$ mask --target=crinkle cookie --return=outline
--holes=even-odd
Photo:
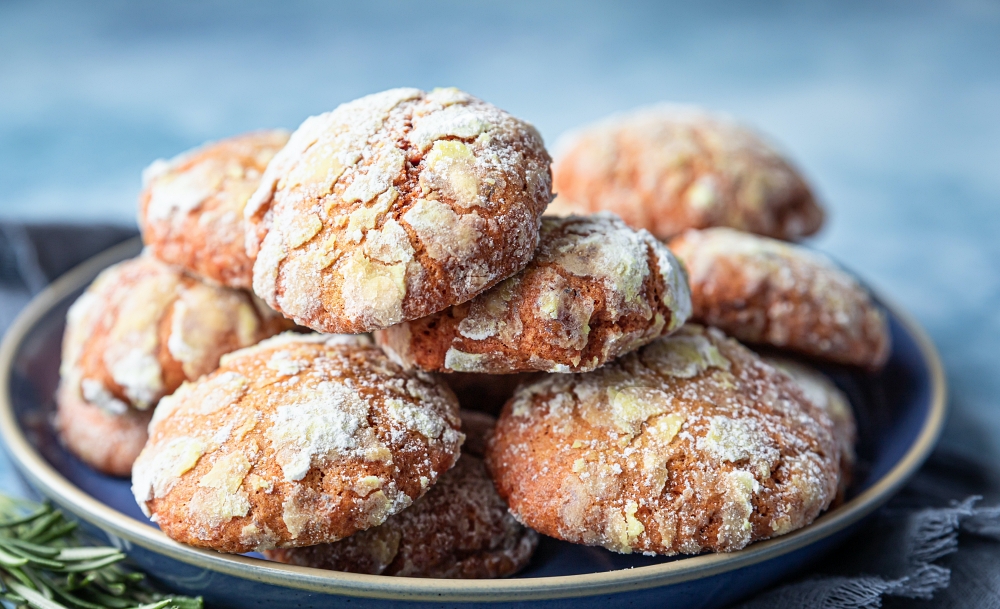
[[[672,336],[662,338],[595,371],[579,375],[550,375],[531,385],[522,386],[503,410],[487,451],[487,462],[499,492],[519,521],[545,535],[624,553],[673,554],[739,550],[751,542],[785,534],[811,523],[836,495],[841,457],[828,415],[808,400],[792,380],[719,331],[689,324]]]
[[[647,229],[658,238],[667,239],[689,228],[727,226],[791,241],[816,232],[825,218],[809,187],[797,170],[758,134],[724,116],[713,115],[693,107],[660,105],[614,116],[569,134],[560,140],[553,169],[555,189],[564,212],[586,213],[602,210],[614,211],[634,227]]]
[[[877,369],[884,364],[890,353],[891,342],[886,315],[859,282],[822,255],[802,247],[725,228],[717,228],[701,231],[690,231],[670,241],[670,247],[689,269],[694,320],[717,327],[743,341],[767,344],[835,362]]]
[[[76,393],[64,385],[58,389],[55,427],[61,440],[68,450],[94,469],[113,476],[128,477],[135,459],[142,449],[148,437],[147,428],[153,410],[126,409],[122,412],[113,413],[85,401]]]
[[[250,288],[252,280],[252,260],[246,255],[243,213],[245,205],[258,186],[262,175],[271,159],[288,141],[289,133],[281,129],[249,133],[201,146],[169,160],[156,160],[143,174],[144,186],[139,203],[139,221],[145,243],[153,254],[166,262],[180,266],[208,280],[231,287]]]
[[[138,503],[169,537],[188,544],[233,553],[328,543],[376,526],[423,495],[456,462],[462,440],[457,400],[448,388],[427,374],[404,372],[366,338],[287,333],[225,356],[218,370],[192,383],[187,383],[159,404],[150,426],[150,439],[133,468],[133,492]]]
[[[437,89],[429,93],[414,89],[394,89],[346,103],[331,112],[306,119],[270,165],[246,209],[248,251],[255,256],[254,291],[272,306],[299,323],[322,332],[366,332],[427,315],[468,300],[527,265],[538,242],[539,218],[551,198],[550,160],[539,133],[529,124],[457,89]]]
[[[428,493],[402,512],[389,518],[380,526],[360,532],[338,542],[309,547],[266,551],[265,555],[272,560],[303,566],[361,573],[415,577],[452,578],[496,578],[512,575],[528,564],[538,542],[538,534],[519,524],[497,493],[482,460],[470,454],[463,454],[453,469],[446,472]]]
[[[834,435],[840,446],[841,462],[841,475],[839,487],[838,499],[842,499],[851,482],[856,458],[857,427],[849,399],[826,375],[811,367],[794,360],[767,356],[762,359],[780,371],[789,375],[799,386],[807,398],[826,412],[833,423]]]
[[[667,247],[643,230],[635,231],[611,213],[585,217],[543,218],[540,246],[534,259],[524,270],[467,303],[377,332],[376,339],[393,357],[405,365],[433,371],[481,372],[499,374],[528,371],[577,372],[592,370],[681,326],[691,314],[691,301],[685,271]]]
[[[130,407],[140,410],[152,409],[162,396],[170,394],[185,380],[192,380],[215,369],[221,355],[251,345],[292,325],[247,292],[206,284],[148,254],[111,266],[101,273],[69,310],[64,338],[61,365],[61,399],[82,400],[113,414],[122,414]]]

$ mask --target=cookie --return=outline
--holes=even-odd
[[[456,462],[462,440],[457,401],[449,389],[427,374],[405,372],[365,338],[286,333],[224,357],[218,370],[179,389],[160,403],[150,425],[150,439],[133,466],[133,492],[138,503],[169,537],[184,543],[233,553],[328,543],[376,526],[423,495]]]
[[[527,564],[537,544],[538,534],[517,523],[497,494],[482,461],[487,441],[496,423],[495,418],[482,412],[460,410],[461,428],[466,437],[462,449],[463,453],[455,467],[444,474],[425,496],[381,525],[334,543],[301,548],[264,551],[267,557],[284,563],[349,572],[417,577],[462,578],[493,578],[511,575]]]
[[[584,217],[544,218],[539,248],[534,259],[524,270],[470,301],[430,316],[394,326],[376,333],[376,339],[391,356],[405,365],[432,371],[478,372],[496,374],[533,371],[579,372],[592,370],[681,326],[691,313],[691,301],[685,271],[667,247],[643,230],[635,231],[611,213]]]
[[[771,345],[829,361],[877,369],[883,365],[890,354],[891,340],[886,315],[864,287],[853,277],[820,254],[799,246],[724,228],[690,231],[670,241],[670,247],[689,269],[694,320],[722,329],[742,341]]]
[[[149,255],[145,254],[110,267],[101,273],[68,311],[60,371],[62,389],[58,395],[74,400],[82,400],[113,414],[120,414],[131,408],[146,410],[156,405],[160,398],[171,393],[185,380],[192,380],[215,369],[222,354],[251,345],[293,325],[246,292],[204,283]]]
[[[838,498],[842,500],[851,482],[856,459],[857,427],[849,399],[829,378],[817,370],[803,363],[786,358],[767,356],[763,360],[779,370],[789,375],[801,388],[807,399],[824,410],[832,421],[834,436],[840,446],[841,462],[841,473]]]
[[[151,410],[140,411],[126,408],[124,412],[113,413],[86,402],[75,392],[69,392],[67,386],[59,387],[57,398],[57,408],[54,424],[61,441],[67,449],[95,470],[114,476],[128,477],[135,459],[142,449],[147,439],[147,427],[152,414]]]
[[[468,300],[521,269],[529,262],[538,241],[539,218],[551,198],[550,158],[537,131],[529,124],[457,89],[437,89],[429,93],[414,89],[393,89],[343,104],[334,111],[307,119],[271,164],[246,209],[248,251],[255,257],[253,288],[273,308],[305,326],[324,332],[367,332],[422,317]]]
[[[601,121],[563,137],[557,145],[557,157],[553,166],[554,184],[563,212],[586,213],[610,209],[632,226],[647,229],[658,238],[667,239],[687,229],[726,226],[782,239],[795,240],[818,231],[825,216],[809,187],[797,170],[758,134],[724,116],[713,115],[693,107],[662,105],[638,110]]]
[[[309,547],[266,551],[265,556],[276,561],[302,566],[360,573],[409,577],[456,578],[496,578],[512,575],[527,565],[538,543],[538,534],[517,522],[498,495],[482,460],[470,454],[463,454],[453,469],[444,473],[436,484],[410,507],[389,518],[380,526],[360,532],[338,542]]]
[[[205,279],[225,286],[250,289],[252,281],[252,261],[246,254],[243,213],[245,205],[258,186],[262,175],[271,159],[287,142],[290,133],[282,130],[270,130],[249,133],[204,145],[167,160],[157,160],[143,174],[144,187],[140,196],[138,217],[144,241],[151,252],[165,262],[179,266]]]
[[[504,408],[487,450],[487,462],[500,494],[519,521],[541,533],[575,543],[601,546],[620,553],[638,552],[667,555],[739,550],[752,542],[788,533],[812,522],[835,498],[840,470],[840,454],[829,416],[808,400],[792,380],[719,331],[689,324],[672,336],[662,338],[595,371],[578,375],[551,375],[519,389]]]

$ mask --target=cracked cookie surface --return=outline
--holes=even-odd
[[[576,543],[598,545],[620,553],[639,552],[664,555],[739,550],[754,541],[782,535],[811,523],[836,495],[840,463],[839,447],[828,415],[808,400],[792,379],[764,362],[755,354],[715,329],[688,324],[675,334],[660,339],[593,372],[576,375],[552,375],[520,388],[503,410],[487,451],[487,463],[500,494],[520,521],[543,534]]]
[[[249,133],[207,144],[167,160],[157,160],[143,172],[144,187],[139,200],[139,221],[145,243],[152,253],[165,262],[180,266],[201,277],[225,286],[250,289],[252,281],[252,261],[246,253],[243,212],[247,202],[259,185],[261,177],[271,159],[288,141],[289,133],[282,130],[269,130]]]
[[[146,410],[155,406],[160,398],[171,393],[185,380],[192,380],[215,369],[222,354],[252,345],[265,338],[292,327],[290,323],[247,292],[205,283],[145,253],[139,257],[119,263],[103,271],[69,309],[63,343],[60,370],[60,395],[70,399],[80,399],[113,414],[121,414],[130,409]]]
[[[137,501],[168,536],[184,543],[233,553],[328,543],[376,526],[423,495],[456,462],[462,441],[457,400],[448,388],[427,374],[406,372],[391,361],[365,337],[285,334],[225,356],[216,372],[184,385],[160,404],[150,425],[150,439],[133,468],[133,492]]]
[[[557,144],[553,175],[558,198],[549,213],[588,213],[605,210],[617,213],[631,226],[647,229],[658,238],[667,239],[687,229],[726,226],[792,241],[818,231],[825,217],[810,188],[795,168],[758,134],[724,116],[710,114],[695,107],[660,105],[614,116],[566,135]]]
[[[529,124],[457,89],[437,89],[428,93],[415,89],[394,89],[346,103],[331,112],[306,119],[270,165],[246,209],[248,251],[255,257],[253,290],[270,305],[302,325],[324,332],[366,332],[427,315],[468,300],[526,266],[537,244],[540,217],[551,198],[550,158],[537,131]]]
[[[481,449],[495,420],[482,413],[462,411],[462,429],[467,435],[462,455],[454,468],[443,474],[436,484],[410,507],[387,519],[385,523],[334,543],[302,548],[265,551],[266,557],[286,563],[342,571],[410,577],[465,578],[494,578],[512,575],[528,563],[538,543],[538,534],[517,522],[498,495],[481,458]]]
[[[841,458],[841,475],[836,502],[842,502],[846,497],[846,492],[853,479],[853,472],[856,460],[857,425],[849,398],[831,379],[818,370],[801,362],[783,357],[763,356],[764,361],[790,376],[799,386],[807,398],[826,412],[833,423],[834,436],[840,446]]]
[[[592,370],[681,326],[690,315],[691,304],[685,271],[667,247],[643,230],[633,230],[613,214],[603,213],[590,216],[543,219],[540,243],[534,259],[525,269],[470,301],[430,316],[394,326],[376,333],[377,342],[404,365],[434,371],[503,374],[528,371],[577,372]]]
[[[669,246],[689,270],[694,320],[717,327],[743,341],[789,349],[816,358],[873,369],[879,369],[890,356],[891,338],[886,315],[864,287],[850,274],[839,268],[823,255],[800,246],[725,228],[715,228],[701,231],[691,230],[671,240]]]

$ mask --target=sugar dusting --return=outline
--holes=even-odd
[[[795,384],[719,331],[689,324],[678,331],[595,371],[574,376],[550,376],[520,388],[500,419],[488,459],[500,490],[520,520],[548,535],[626,553],[636,551],[666,554],[738,550],[754,540],[788,532],[811,522],[833,499],[838,483],[840,451],[829,416],[809,402]]]
[[[722,226],[793,240],[817,231],[824,217],[803,177],[762,136],[725,116],[709,114],[692,106],[658,105],[611,117],[567,135],[559,141],[553,170],[560,199],[560,213],[589,213],[606,210],[621,214],[630,225],[648,229],[660,239],[668,239],[687,229]]]
[[[164,401],[150,426],[150,441],[135,463],[133,492],[143,509],[152,510],[164,531],[189,543],[235,552],[333,541],[363,527],[377,526],[421,495],[455,460],[462,441],[454,398],[432,378],[403,371],[363,337],[287,334],[229,354],[216,372],[186,384]]]
[[[455,467],[444,474],[425,496],[415,501],[411,507],[387,519],[383,524],[334,543],[304,548],[266,552],[269,558],[290,564],[343,571],[409,577],[471,578],[508,576],[525,565],[536,547],[539,535],[518,523],[497,494],[482,461],[464,453]]]
[[[634,231],[610,213],[587,217],[543,218],[540,244],[534,260],[525,269],[468,302],[424,319],[404,323],[376,333],[377,341],[401,362],[431,370],[497,373],[536,370],[551,372],[588,371],[676,329],[690,316],[691,305],[685,270],[669,250],[645,231]],[[442,361],[416,359],[431,348],[414,340],[447,344]],[[437,231],[461,233],[446,222],[436,222]],[[457,324],[449,325],[449,319],[459,319]]]
[[[443,304],[465,301],[527,263],[537,243],[537,220],[551,196],[547,154],[535,129],[490,105],[457,90],[424,92],[412,89],[397,89],[361,98],[304,122],[268,167],[259,188],[246,207],[246,217],[253,227],[248,233],[248,251],[259,252],[254,269],[254,288],[269,304],[300,323],[325,331],[363,331],[385,327],[441,309]]]
[[[689,231],[671,242],[671,247],[690,269],[695,319],[719,327],[743,340],[790,348],[847,363],[879,366],[889,354],[889,336],[885,315],[858,281],[822,255],[800,246],[724,228],[715,228],[702,231]]]

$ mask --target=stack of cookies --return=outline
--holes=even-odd
[[[555,166],[533,126],[456,89],[396,89],[362,98],[305,121],[294,133],[259,132],[208,145],[148,169],[139,208],[146,252],[104,272],[69,311],[57,421],[66,445],[95,468],[114,475],[131,475],[136,501],[167,535],[181,542],[227,552],[261,551],[278,562],[356,572],[421,577],[503,577],[527,565],[542,533],[565,541],[658,555],[732,550],[806,526],[844,492],[853,460],[854,425],[849,404],[832,383],[797,360],[766,360],[727,336],[815,358],[876,370],[889,356],[886,317],[859,283],[819,255],[786,241],[817,231],[824,215],[798,172],[756,135],[726,119],[683,108],[659,107],[585,128],[566,141]],[[560,196],[543,217],[552,199],[553,173]]]

